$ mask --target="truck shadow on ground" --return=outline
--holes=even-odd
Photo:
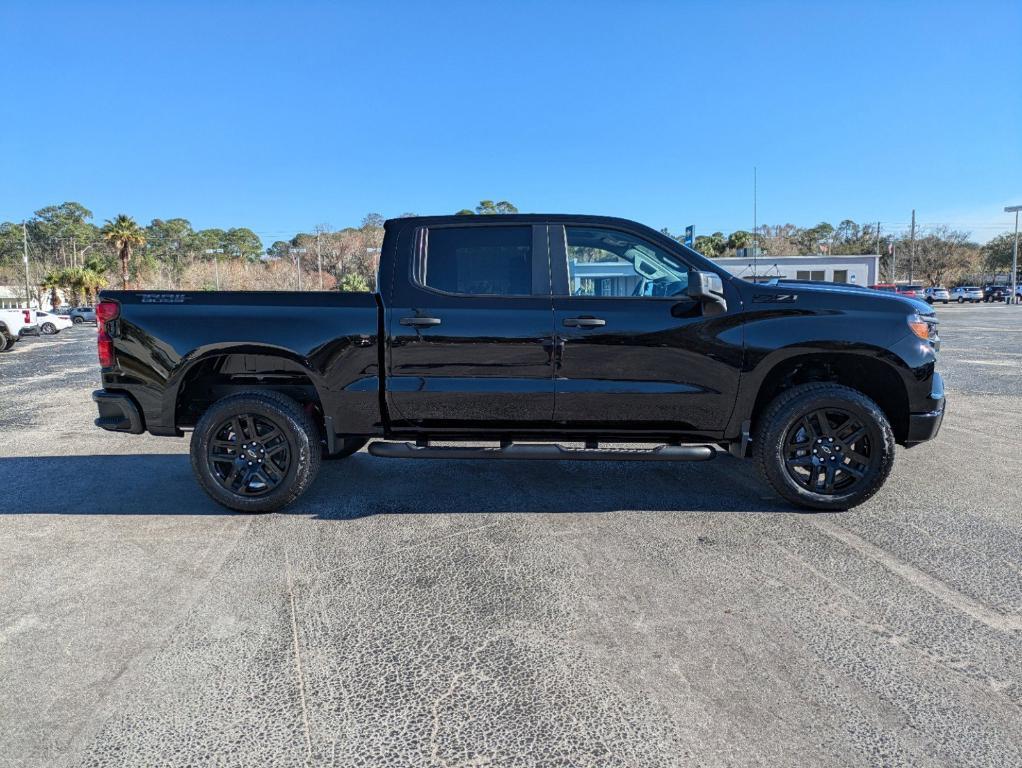
[[[398,461],[372,457],[363,452],[342,461],[325,462],[313,487],[283,513],[344,521],[379,514],[548,513],[593,513],[625,510],[650,511],[790,512],[794,510],[769,491],[750,464],[722,455],[713,461],[701,463],[423,460]],[[191,515],[236,514],[212,502],[197,485],[187,455],[177,454],[0,458],[0,472],[5,484],[0,500],[0,514]]]

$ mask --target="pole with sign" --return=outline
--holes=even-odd
[[[1015,223],[1012,264],[1011,281],[1011,295],[1008,303],[1018,303],[1017,291],[1018,251],[1019,225],[1019,212],[1022,211],[1022,206],[1011,206],[1004,208],[1005,212],[1015,212]]]
[[[688,225],[685,229],[684,244],[689,247],[694,247],[694,225]]]

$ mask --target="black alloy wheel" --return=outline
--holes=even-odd
[[[75,316],[72,320],[73,324],[78,325],[83,323],[84,321],[82,317],[80,316]]]
[[[320,429],[303,406],[288,396],[269,390],[252,390],[228,396],[211,404],[196,424],[191,441],[191,464],[203,491],[223,506],[242,512],[269,512],[282,508],[298,498],[311,484],[319,470],[322,452]]]
[[[254,413],[244,413],[231,416],[220,424],[213,438],[207,445],[207,458],[212,476],[226,490],[235,494],[254,497],[263,496],[275,490],[288,474],[291,462],[291,452],[286,438],[280,428],[268,418]]]
[[[56,333],[56,328],[51,322],[47,322],[42,325],[40,329],[43,334],[48,335],[52,335]]]
[[[785,465],[791,478],[800,486],[812,492],[830,495],[845,493],[865,476],[870,467],[872,451],[867,428],[859,418],[840,408],[822,408],[803,417],[789,429],[785,445]]]
[[[877,403],[858,390],[835,383],[819,382],[799,385],[783,391],[766,407],[754,425],[753,452],[761,473],[777,493],[795,505],[819,510],[842,511],[860,504],[879,490],[893,467],[895,448],[894,434],[886,415]]]

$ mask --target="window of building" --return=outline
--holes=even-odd
[[[825,270],[797,270],[796,279],[800,281],[825,281]]]
[[[833,275],[833,283],[848,283],[848,270],[834,270]]]
[[[479,295],[531,295],[532,230],[530,226],[474,226],[430,229],[427,234],[425,265],[422,271],[422,282],[428,287],[451,293]]]

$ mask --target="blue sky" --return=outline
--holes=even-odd
[[[890,229],[906,226],[913,206],[922,224],[944,222],[971,230],[981,242],[1011,225],[1003,205],[1022,202],[1022,10],[1020,2],[685,2],[333,3],[200,2],[70,3],[5,1],[0,10],[0,68],[5,93],[0,106],[0,220],[21,220],[43,205],[74,199],[91,207],[100,220],[124,211],[144,223],[155,217],[186,217],[196,226],[249,226],[268,242],[320,224],[355,225],[365,213],[448,213],[486,198],[511,200],[524,211],[615,214],[678,231],[691,222],[699,233],[752,227],[752,167],[758,167],[760,223],[880,220]]]

